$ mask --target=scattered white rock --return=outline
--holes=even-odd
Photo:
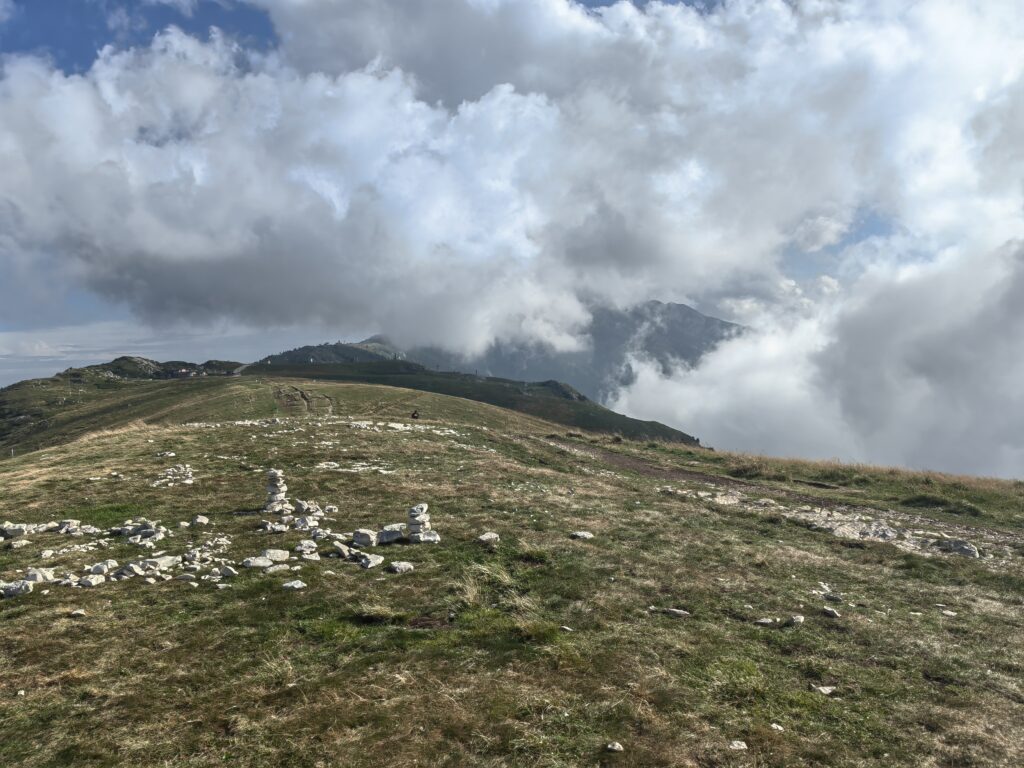
[[[354,533],[353,540],[355,545],[361,547],[374,547],[378,545],[378,536],[377,532],[369,529],[357,529]]]
[[[386,570],[392,573],[399,574],[403,574],[411,572],[415,569],[412,563],[405,561],[394,561],[388,565]]]
[[[840,612],[835,609],[827,606],[823,608],[823,613],[827,618],[837,619],[841,618]]]
[[[622,744],[618,742],[611,742],[606,745],[606,751],[615,753],[619,753],[624,752],[624,748]]]
[[[477,538],[477,542],[487,545],[497,544],[500,540],[500,536],[495,532],[485,532]]]
[[[819,693],[826,696],[830,696],[836,691],[836,686],[818,686],[811,683],[810,689],[815,692]]]
[[[8,583],[0,582],[0,593],[5,598],[9,598],[16,597],[31,593],[34,588],[34,582],[23,580],[19,580],[14,582]]]
[[[358,556],[358,562],[361,567],[365,569],[369,569],[378,566],[384,562],[384,558],[382,556],[368,553],[360,553]]]
[[[258,556],[256,557],[249,557],[242,561],[242,566],[246,568],[268,568],[273,566],[275,562],[266,557]]]
[[[429,543],[433,544],[440,543],[441,539],[440,535],[436,531],[430,530],[426,530],[419,533],[410,533],[408,538],[410,543]]]
[[[294,591],[305,589],[307,585],[300,580],[292,580],[294,581],[287,582],[282,585],[284,589]]]
[[[287,550],[275,549],[266,549],[261,553],[261,557],[268,559],[276,563],[286,562],[290,559],[290,554]]]
[[[570,534],[570,538],[576,540],[590,540],[594,538],[594,533],[587,531],[575,531]]]
[[[739,740],[734,740],[729,742],[728,749],[735,751],[745,751],[749,748],[745,741]]]

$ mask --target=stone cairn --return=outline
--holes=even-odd
[[[428,504],[422,503],[411,507],[408,511],[408,521],[407,525],[408,539],[411,543],[440,543],[440,535],[431,529],[430,517],[428,513]]]
[[[353,535],[353,544],[357,547],[363,548],[372,547],[405,541],[412,544],[431,543],[440,543],[441,537],[436,531],[432,530],[427,504],[423,503],[411,507],[408,511],[408,520],[406,524],[397,523],[384,526],[379,532],[372,529],[357,529]]]
[[[263,510],[264,514],[290,514],[294,509],[287,497],[288,488],[285,482],[283,470],[272,469],[267,472],[267,488],[268,496]]]

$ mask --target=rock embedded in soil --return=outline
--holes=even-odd
[[[594,538],[594,533],[587,531],[575,531],[570,534],[570,539],[577,540],[590,540]]]
[[[300,590],[305,589],[307,585],[300,580],[293,580],[282,585],[285,590],[296,591]]]
[[[477,537],[477,542],[487,545],[497,544],[500,540],[500,536],[495,532],[489,532],[484,533]]]
[[[394,561],[388,565],[386,570],[392,573],[399,574],[403,574],[411,572],[415,569],[412,563],[405,561]]]

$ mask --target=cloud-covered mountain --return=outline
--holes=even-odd
[[[540,344],[496,342],[483,355],[463,356],[435,347],[421,347],[408,350],[406,356],[430,367],[479,373],[485,375],[522,380],[537,381],[552,379],[566,382],[593,399],[604,403],[622,387],[631,385],[636,379],[631,360],[639,358],[656,365],[667,375],[676,370],[697,365],[702,356],[723,341],[739,335],[743,327],[701,313],[686,305],[651,301],[626,310],[593,308],[591,321],[584,331],[585,344],[579,350],[559,351]]]
[[[655,364],[668,376],[677,369],[696,366],[702,356],[723,341],[737,336],[744,330],[741,326],[705,315],[686,305],[652,301],[624,310],[598,308],[592,309],[592,320],[583,332],[586,342],[579,350],[559,351],[541,344],[496,342],[482,354],[468,356],[450,352],[436,346],[401,349],[385,336],[376,336],[355,344],[340,342],[301,347],[266,357],[259,362],[274,364],[315,364],[352,363],[397,358],[415,361],[435,370],[454,371],[532,382],[552,380],[568,383],[591,399],[605,403],[621,388],[633,384],[636,378],[631,362],[636,359]]]

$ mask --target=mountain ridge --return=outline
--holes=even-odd
[[[455,371],[516,380],[537,381],[554,380],[566,382],[596,402],[608,402],[617,390],[632,383],[636,376],[629,362],[633,354],[654,362],[666,373],[681,365],[692,367],[719,344],[746,331],[743,326],[706,315],[687,305],[652,300],[624,310],[601,308],[592,308],[592,320],[583,333],[588,342],[580,351],[559,352],[541,343],[495,342],[481,355],[462,355],[439,346],[399,347],[382,333],[356,343],[342,342],[305,346],[263,358],[260,362],[272,364],[342,363],[395,359],[413,360],[432,370]]]

